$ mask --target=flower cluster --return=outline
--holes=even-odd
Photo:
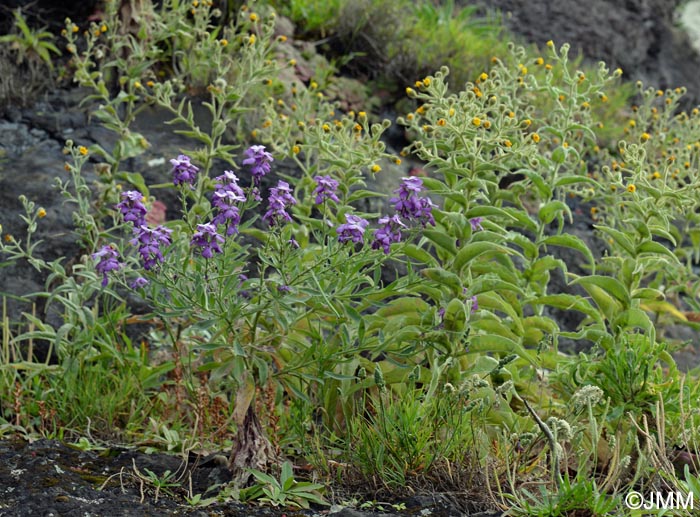
[[[406,226],[401,220],[398,214],[396,214],[390,217],[388,216],[379,219],[378,223],[383,226],[376,230],[374,234],[374,240],[372,244],[373,249],[383,248],[385,254],[389,254],[391,242],[396,243],[401,242],[401,228],[406,228]]]
[[[432,213],[432,208],[435,206],[429,198],[417,196],[424,190],[422,178],[416,177],[404,177],[399,188],[393,192],[399,195],[390,199],[399,215],[408,221],[415,220],[419,222],[424,226],[427,224],[436,225]]]
[[[185,184],[194,185],[197,173],[200,170],[190,162],[190,158],[185,155],[180,155],[175,159],[171,159],[170,161],[173,166],[172,172],[173,174],[173,181],[176,186],[178,185]]]
[[[357,243],[362,243],[365,230],[369,224],[367,220],[355,215],[349,214],[346,217],[346,223],[338,226],[337,231],[339,242],[344,243],[350,241]]]
[[[202,256],[205,258],[212,258],[214,252],[217,253],[223,253],[220,245],[224,243],[224,238],[218,234],[216,225],[211,223],[197,224],[197,232],[195,232],[191,240],[191,245],[200,247]]]
[[[271,226],[284,222],[292,222],[291,216],[285,210],[290,206],[297,203],[293,196],[288,182],[279,180],[277,187],[272,188],[269,198],[269,210],[264,214],[263,219]]]
[[[164,258],[161,250],[161,246],[167,246],[171,244],[170,235],[173,231],[162,226],[152,229],[145,225],[142,225],[134,229],[134,238],[130,240],[130,244],[139,246],[138,251],[142,258],[144,269],[150,270],[157,264],[163,262]]]
[[[132,222],[134,226],[134,238],[130,240],[130,244],[139,246],[138,250],[146,270],[152,269],[157,263],[161,263],[164,259],[160,246],[166,246],[171,243],[170,235],[173,231],[160,225],[153,229],[149,228],[146,221],[147,210],[143,203],[144,197],[139,191],[126,191],[121,194],[122,200],[116,207],[120,211],[125,222]],[[181,154],[178,160],[189,162],[189,158]]]
[[[106,287],[108,280],[107,273],[121,268],[123,264],[119,262],[119,252],[111,245],[105,245],[98,251],[92,254],[91,257],[95,260],[99,260],[96,266],[96,270],[98,273],[103,275],[102,287]]]
[[[238,227],[241,218],[239,209],[235,204],[245,202],[246,198],[242,189],[238,184],[238,179],[232,171],[224,171],[223,175],[216,178],[218,182],[215,186],[216,189],[213,196],[212,205],[217,208],[217,213],[211,222],[215,225],[227,225],[226,235],[229,236],[238,232]]]
[[[329,175],[321,176],[317,175],[314,179],[318,184],[313,193],[316,196],[315,201],[316,204],[321,204],[324,200],[329,199],[338,203],[340,201],[336,194],[339,185],[338,181],[333,179]]]
[[[137,227],[146,224],[146,218],[147,210],[143,203],[144,197],[139,191],[126,191],[121,194],[122,201],[115,206],[120,211],[125,222],[132,222],[136,228]]]
[[[253,145],[244,152],[246,159],[244,159],[242,163],[251,167],[251,173],[253,177],[252,188],[252,192],[254,197],[257,201],[261,201],[258,191],[261,178],[271,171],[271,162],[275,160],[270,153],[266,151],[264,146],[260,145]]]

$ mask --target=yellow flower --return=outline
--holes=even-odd
[[[477,127],[481,125],[481,119],[478,117],[474,117],[472,120],[472,124]]]
[[[406,90],[405,90],[408,97],[413,98],[416,96],[416,93],[414,89],[409,87],[407,87]]]
[[[685,163],[684,161],[684,167],[685,169],[689,169],[691,165],[690,162],[686,161]]]
[[[629,120],[628,125],[629,123],[629,126],[634,128],[636,125],[636,121],[634,120]]]
[[[403,161],[399,158],[397,157],[396,156],[393,160],[396,165],[400,165],[402,162]]]
[[[540,66],[544,64],[544,59],[541,57],[539,57],[534,60],[536,61],[534,61],[536,65]]]
[[[642,133],[641,137],[640,135],[640,140],[643,142],[645,142],[649,140],[650,139],[650,135],[649,134],[645,132],[646,133]]]
[[[539,143],[540,141],[540,137],[538,133],[532,133],[531,137],[532,139],[535,143]]]
[[[254,45],[256,41],[256,36],[253,34],[251,34],[248,39],[249,46],[250,45]]]
[[[102,24],[100,27],[100,31],[103,33],[105,33],[108,29],[107,25],[106,24]]]
[[[607,95],[603,94],[601,94],[600,97],[601,102],[605,103],[609,100],[608,99]]]
[[[358,114],[358,118],[361,122],[362,121],[366,120],[367,116],[366,112],[364,111],[360,111]]]
[[[73,33],[77,33],[79,31],[79,27],[76,25],[72,25],[71,29]]]
[[[664,91],[659,89],[659,90],[656,91],[656,96],[659,97],[663,96],[664,95]]]
[[[249,16],[249,20],[252,22],[256,22],[258,19],[258,15],[255,13],[251,13]]]
[[[487,80],[489,76],[484,72],[482,72],[479,77],[479,78],[481,81],[485,81]]]
[[[427,77],[423,79],[423,83],[425,87],[426,87],[430,86],[431,82],[431,78],[429,77]]]
[[[377,164],[373,164],[371,167],[371,172],[373,173],[377,173],[381,171],[381,167]]]
[[[228,40],[224,38],[219,41],[219,42],[222,47],[224,47],[228,45]]]
[[[298,145],[294,145],[292,148],[292,151],[295,155],[299,153],[300,151],[300,147]]]
[[[593,217],[594,216],[599,212],[599,209],[596,207],[591,207],[590,209],[590,213]]]
[[[614,75],[618,77],[623,75],[623,70],[620,68],[616,68],[614,72]]]
[[[633,184],[629,184],[627,187],[627,191],[631,193],[634,193],[636,190],[636,186]]]
[[[521,122],[523,123],[525,127],[529,127],[531,124],[531,120],[529,119],[525,119]]]
[[[483,127],[486,129],[490,129],[491,125],[491,122],[488,120],[484,120],[483,123]]]
[[[586,109],[590,108],[590,104],[586,101],[584,101],[581,106],[582,109]]]
[[[324,123],[322,126],[323,131],[325,132],[329,132],[331,128],[330,127],[327,123]]]
[[[483,94],[482,94],[481,90],[477,87],[474,87],[472,90],[476,96],[477,98],[481,98]]]
[[[551,68],[553,68],[551,64],[546,64],[545,67],[546,70],[549,71],[553,69]]]
[[[295,66],[297,63],[296,59],[290,59],[288,63],[291,66]]]
[[[547,47],[552,48],[554,47],[554,42],[552,40],[548,40],[546,43]]]
[[[651,174],[651,179],[659,179],[661,178],[661,174],[657,171],[654,171],[652,175]]]
[[[450,117],[454,116],[455,112],[455,109],[454,108],[450,108],[448,112],[448,114]]]
[[[8,234],[5,234],[4,238],[5,242],[9,243],[13,241],[13,239],[12,235]]]
[[[155,82],[151,80],[150,80],[146,83],[149,88],[151,88],[155,86]]]
[[[39,208],[39,209],[37,212],[37,216],[40,218],[44,218],[47,214],[46,210],[43,208]]]
[[[409,113],[406,115],[406,119],[410,121],[412,121],[414,119],[414,115],[413,113]]]
[[[558,99],[561,103],[562,102],[566,99],[566,96],[562,94],[561,93],[558,97]]]
[[[445,126],[446,124],[446,120],[443,118],[441,118],[437,120],[437,125],[440,126]]]
[[[611,185],[610,187],[611,191],[615,192],[617,190],[617,186],[615,185]]]
[[[698,116],[696,115],[700,114],[700,110],[698,108],[694,108],[691,113],[693,114],[691,115]]]
[[[361,132],[363,128],[362,127],[359,123],[356,123],[353,127],[354,131],[357,132]]]
[[[262,125],[263,128],[267,128],[271,126],[272,124],[271,120],[268,119],[264,121]]]
[[[504,146],[508,148],[512,147],[512,142],[510,140],[506,139],[503,143]]]
[[[81,155],[86,156],[88,153],[88,149],[84,146],[79,146],[78,150]]]
[[[278,36],[277,41],[283,43],[287,41],[287,36],[283,35],[279,35],[281,36]]]

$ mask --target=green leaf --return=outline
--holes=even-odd
[[[590,291],[589,289],[591,286],[600,288],[622,304],[624,308],[629,307],[631,300],[630,296],[627,290],[620,281],[612,277],[597,275],[589,275],[591,276],[579,277],[570,283],[582,285],[585,289]]]
[[[402,249],[405,255],[414,259],[425,265],[436,265],[437,261],[431,254],[414,244],[410,243],[405,245]]]
[[[668,257],[675,263],[679,263],[678,257],[667,247],[662,244],[655,241],[650,240],[641,243],[637,246],[636,251],[638,255],[642,253],[647,253],[660,255]]]
[[[639,288],[632,291],[631,298],[636,299],[656,301],[661,301],[665,300],[665,296],[663,292],[657,289],[651,288]]]
[[[532,365],[537,366],[537,362],[535,356],[529,352],[521,345],[515,341],[506,337],[494,334],[472,336],[469,340],[469,353],[514,353],[531,363]]]
[[[481,241],[477,242],[472,242],[467,244],[461,248],[455,257],[453,264],[453,268],[457,271],[461,273],[465,266],[469,264],[471,261],[480,256],[489,253],[510,253],[511,251],[506,247],[487,241]]]
[[[574,176],[563,176],[558,178],[555,182],[555,188],[581,183],[587,183],[594,186],[600,185],[593,179],[586,176],[576,175]]]
[[[613,241],[631,256],[634,257],[636,256],[635,252],[635,248],[633,243],[631,239],[624,233],[616,229],[605,226],[599,225],[594,225],[594,228],[606,234],[613,239]]]
[[[456,255],[457,251],[455,243],[455,239],[449,236],[443,232],[435,230],[424,230],[423,233],[424,236],[433,243],[440,248],[446,251],[452,255]]]
[[[596,308],[591,305],[589,301],[581,296],[563,293],[542,296],[529,301],[533,305],[547,305],[558,309],[567,310],[575,310],[583,313],[598,321],[600,320],[600,315]]]
[[[653,325],[647,313],[640,309],[636,308],[631,308],[621,312],[611,323],[612,328],[620,328],[624,329],[629,328],[640,328],[644,330],[649,330]]]
[[[554,235],[546,238],[541,241],[541,244],[565,247],[576,250],[582,253],[590,263],[592,272],[595,272],[595,260],[591,251],[582,239],[572,234],[561,234],[559,235]]]
[[[544,223],[547,224],[551,223],[558,214],[563,212],[568,215],[569,221],[573,220],[570,208],[562,201],[555,200],[549,202],[539,209],[538,218]]]
[[[434,281],[450,288],[456,293],[461,292],[462,284],[460,277],[453,273],[440,268],[427,268],[420,271],[422,275]]]

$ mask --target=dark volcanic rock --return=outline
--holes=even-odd
[[[647,85],[665,89],[685,85],[688,89],[688,104],[696,105],[700,100],[700,57],[691,45],[688,35],[678,24],[676,10],[683,2],[679,0],[562,0],[553,1],[491,0],[479,0],[479,4],[500,10],[508,27],[515,33],[524,37],[527,41],[543,45],[550,39],[558,45],[570,42],[574,56],[579,50],[590,60],[606,62],[610,68],[621,67],[627,79],[641,80]]]

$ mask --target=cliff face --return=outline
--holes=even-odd
[[[542,45],[550,39],[559,44],[567,42],[572,45],[572,56],[580,50],[591,61],[605,61],[611,68],[620,67],[628,80],[641,80],[647,85],[664,89],[685,86],[688,90],[688,105],[700,104],[700,55],[691,41],[689,32],[682,27],[679,9],[683,0],[528,0],[480,0],[474,1],[462,0],[462,4],[477,4],[490,8],[499,9],[508,28],[528,41]]]

